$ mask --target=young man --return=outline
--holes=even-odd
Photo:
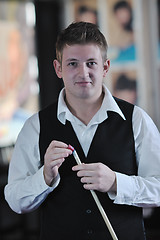
[[[103,83],[103,79],[109,70],[110,62],[107,58],[107,44],[103,35],[98,29],[96,25],[89,23],[81,22],[72,24],[59,35],[56,46],[57,58],[54,62],[54,67],[58,77],[64,80],[64,88],[60,93],[58,102],[32,116],[25,124],[18,138],[10,165],[8,184],[5,189],[6,199],[13,210],[19,213],[23,213],[32,211],[41,205],[42,213],[41,235],[40,239],[73,239],[80,240],[84,239],[101,240],[112,239],[92,197],[89,190],[95,190],[104,209],[119,239],[128,240],[144,240],[144,233],[141,207],[160,206],[160,176],[159,172],[160,160],[160,134],[150,118],[141,108],[121,100],[114,99]],[[72,145],[76,150],[82,162],[81,166],[77,165],[72,155],[72,151],[68,148],[68,144]]]

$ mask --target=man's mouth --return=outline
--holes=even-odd
[[[86,86],[92,83],[91,81],[82,81],[74,83],[78,85],[81,86]]]

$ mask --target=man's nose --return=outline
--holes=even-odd
[[[85,78],[89,76],[88,69],[87,65],[84,63],[82,64],[80,64],[79,69],[79,76],[84,79]]]

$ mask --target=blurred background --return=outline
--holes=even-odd
[[[8,167],[17,136],[27,118],[37,111],[55,101],[61,88],[63,87],[62,81],[57,78],[53,68],[53,60],[55,57],[55,44],[58,32],[74,21],[87,21],[97,24],[106,37],[109,46],[108,57],[111,61],[111,68],[105,80],[105,83],[114,96],[124,99],[143,108],[152,118],[160,130],[160,23],[160,0],[128,0],[124,1],[118,0],[37,0],[33,1],[17,0],[0,0],[0,239],[3,240],[37,240],[39,231],[39,214],[38,210],[32,213],[23,215],[19,215],[13,212],[8,206],[4,199],[3,189],[7,182]],[[147,240],[160,240],[160,234],[159,221],[160,213],[160,208],[150,208],[143,211]]]

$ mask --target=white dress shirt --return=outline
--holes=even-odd
[[[117,194],[114,196],[109,193],[109,197],[114,200],[114,204],[124,204],[142,207],[151,207],[160,206],[160,135],[158,130],[149,116],[139,107],[135,106],[134,109],[132,119],[135,144],[136,158],[138,169],[138,176],[130,176],[116,172],[117,186]],[[9,170],[8,183],[5,188],[5,197],[10,206],[15,212],[20,213],[29,212],[37,208],[45,199],[58,185],[60,180],[59,174],[52,187],[49,187],[45,182],[43,174],[43,166],[40,168],[39,137],[40,127],[38,113],[36,113],[26,121],[18,137],[12,158],[10,163]],[[103,85],[104,93],[105,93],[102,105],[99,110],[91,120],[87,126],[74,116],[72,114],[67,107],[64,100],[64,96],[65,90],[63,89],[59,95],[57,117],[61,123],[65,124],[66,120],[70,121],[78,138],[86,156],[99,123],[108,118],[107,112],[108,110],[116,112],[125,120],[125,117],[107,88]]]

